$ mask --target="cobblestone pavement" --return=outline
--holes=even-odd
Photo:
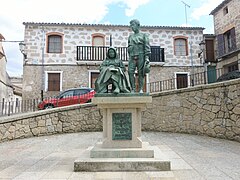
[[[185,134],[164,133],[154,132],[143,132],[142,139],[157,147],[166,154],[171,161],[172,167],[172,171],[152,172],[73,172],[73,163],[82,153],[99,141],[102,133],[98,132],[91,133],[80,133],[46,136],[24,139],[16,140],[0,143],[0,180],[7,179],[21,180],[50,179],[69,179],[73,180],[86,179],[115,179],[146,180],[150,179],[175,180],[195,180],[202,179],[217,180],[240,179],[240,143],[236,142],[202,136],[189,135]]]

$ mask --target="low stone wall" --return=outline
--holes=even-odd
[[[147,110],[143,113],[142,124],[142,129],[145,131],[156,131],[175,132],[206,135],[221,138],[233,140],[240,142],[240,79],[220,83],[165,92],[153,94],[153,103],[148,105]],[[102,131],[102,114],[96,106],[91,104],[85,104],[46,110],[7,117],[1,117],[0,122],[0,142],[14,139],[53,134],[60,133],[94,131]]]
[[[102,117],[100,112],[95,105],[87,104],[83,105],[76,105],[72,106],[46,110],[35,112],[27,113],[19,115],[15,115],[8,117],[1,118],[0,123],[0,142],[14,139],[30,137],[37,136],[47,135],[59,133],[82,132],[91,131],[102,131]]]
[[[209,85],[171,91],[153,94],[153,103],[149,105],[143,116],[142,125],[143,130],[148,131],[157,131],[176,132],[194,134],[208,135],[208,136],[240,141],[240,79],[236,80],[232,80],[227,82],[213,84]]]

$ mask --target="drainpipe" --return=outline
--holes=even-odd
[[[45,79],[44,66],[45,62],[44,61],[44,57],[45,43],[45,33],[43,25],[42,28],[42,59],[41,74],[42,78],[41,91],[41,98],[42,102],[44,98],[43,99],[43,95],[45,87]]]

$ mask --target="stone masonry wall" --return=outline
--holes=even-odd
[[[1,118],[0,123],[0,142],[10,140],[29,137],[47,135],[61,133],[81,132],[92,131],[98,131],[102,130],[102,117],[97,107],[93,105],[86,104],[84,105],[77,105],[41,111],[24,114],[16,116]]]
[[[44,43],[46,49],[46,35],[49,33],[58,33],[63,34],[63,52],[58,54],[56,53],[48,53],[44,52],[44,64],[76,64],[76,46],[92,46],[93,38],[92,40],[92,35],[96,34],[100,34],[104,36],[105,46],[109,46],[110,40],[110,34],[112,37],[112,46],[117,47],[127,47],[128,39],[129,35],[133,33],[132,32],[129,26],[100,25],[84,25],[78,24],[74,25],[62,24],[63,25],[55,24],[33,24],[25,25],[25,33],[24,40],[26,44],[26,52],[28,55],[27,64],[43,64],[42,52],[42,48]],[[165,66],[191,66],[191,62],[190,51],[188,56],[174,56],[174,37],[186,37],[192,45],[192,49],[193,61],[196,66],[200,66],[202,65],[198,56],[199,48],[199,44],[203,37],[203,29],[196,27],[197,28],[179,27],[163,27],[145,26],[141,28],[141,31],[149,35],[150,46],[161,46],[161,48],[166,48],[164,49],[165,55]]]
[[[148,131],[158,131],[175,132],[206,135],[214,137],[229,139],[239,141],[240,143],[240,79],[223,83],[219,83],[210,85],[172,91],[153,94],[153,103],[148,106],[147,111],[144,112],[142,123],[143,130]]]
[[[237,40],[240,39],[240,10],[239,5],[240,7],[240,1],[238,0],[232,0],[227,3],[227,4],[217,11],[214,15],[214,23],[215,33],[216,35],[225,33],[227,31],[234,27],[235,27],[235,33],[237,41],[236,41],[238,49],[239,47],[240,49],[240,41]],[[228,12],[229,13],[225,14],[223,9],[227,6],[228,8]]]
[[[233,140],[240,142],[240,79],[225,82],[177,90],[153,94],[153,103],[147,106],[147,110],[143,112],[142,123],[142,130],[147,131],[156,131],[175,132],[204,135]],[[53,134],[60,133],[94,131],[102,131],[102,117],[101,112],[95,105],[85,104],[46,110],[7,117],[0,118],[0,142],[14,139]]]
[[[91,65],[87,66],[83,65],[56,65],[52,66],[44,65],[44,71],[62,71],[63,80],[62,83],[62,89],[63,91],[70,88],[85,86],[86,87],[91,87],[90,82],[90,71],[99,71],[99,65]],[[45,81],[42,76],[42,66],[36,65],[25,65],[23,73],[25,80],[23,83],[25,93],[23,93],[23,99],[31,99],[36,98],[41,99],[41,86],[42,80]],[[191,71],[191,67],[167,67],[151,66],[151,72],[147,78],[147,82],[154,82],[158,81],[171,79],[175,78],[174,75],[175,72],[187,72]],[[44,91],[44,97],[57,95],[60,93],[57,91]],[[204,71],[202,67],[195,67],[195,73]],[[128,78],[127,70],[125,73]],[[34,79],[38,79],[38,81],[34,81]],[[44,84],[47,86],[47,83]]]

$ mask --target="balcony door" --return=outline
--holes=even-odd
[[[96,35],[92,35],[92,46],[93,44],[94,48],[92,48],[92,56],[94,60],[98,60],[102,61],[104,59],[105,55],[106,54],[102,54],[107,52],[103,52],[103,48],[105,45],[105,39],[104,35],[100,34],[94,34]]]

